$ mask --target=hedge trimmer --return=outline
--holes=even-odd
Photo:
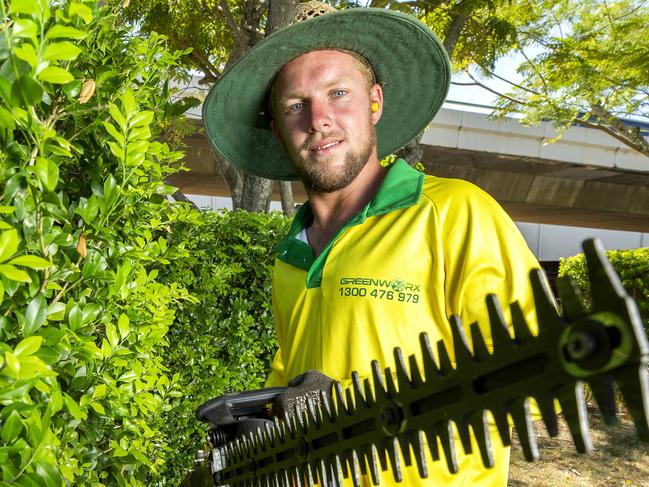
[[[426,333],[420,334],[422,371],[413,355],[406,361],[398,347],[394,350],[395,368],[381,371],[376,360],[372,364],[372,381],[352,374],[352,386],[345,391],[336,383],[333,402],[323,392],[318,405],[308,400],[305,410],[295,409],[288,420],[269,419],[269,405],[284,387],[229,394],[208,401],[197,410],[197,418],[210,424],[207,453],[198,452],[195,468],[182,485],[276,486],[339,486],[348,477],[358,487],[362,475],[369,474],[375,486],[380,484],[379,471],[390,470],[396,481],[402,480],[401,458],[406,465],[415,464],[421,478],[429,476],[424,450],[429,447],[433,460],[439,460],[438,438],[450,472],[458,472],[452,424],[456,427],[464,452],[473,453],[471,439],[474,435],[484,466],[494,466],[486,411],[490,411],[504,445],[511,445],[509,414],[519,435],[525,458],[530,462],[540,457],[528,399],[535,398],[550,437],[559,435],[555,399],[559,401],[577,451],[585,453],[592,449],[583,386],[587,382],[607,425],[617,423],[615,383],[621,392],[640,439],[649,442],[649,348],[636,303],[627,295],[598,241],[584,241],[592,300],[587,310],[568,281],[560,279],[557,284],[562,310],[560,314],[541,270],[533,270],[530,276],[538,320],[538,335],[533,336],[517,303],[511,304],[513,338],[494,295],[487,297],[493,351],[489,351],[477,323],[470,326],[472,351],[459,317],[451,316],[455,368],[443,342],[436,343],[436,359]]]

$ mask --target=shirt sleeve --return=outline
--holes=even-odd
[[[529,278],[531,270],[539,268],[538,262],[530,250],[517,227],[501,206],[486,193],[472,184],[457,180],[453,186],[453,204],[442,208],[440,217],[445,271],[445,285],[447,316],[459,315],[470,342],[470,324],[477,322],[488,347],[493,349],[486,300],[487,294],[495,294],[501,306],[506,322],[511,326],[510,306],[514,303],[519,305],[533,334],[537,333],[537,324],[533,297]]]

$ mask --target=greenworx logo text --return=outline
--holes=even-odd
[[[394,280],[353,277],[344,277],[340,279],[340,285],[372,286],[374,287],[391,289],[397,292],[409,291],[414,292],[420,292],[420,285],[418,284],[406,282],[402,279],[392,279]]]

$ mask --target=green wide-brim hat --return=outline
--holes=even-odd
[[[356,8],[331,13],[301,21],[276,32],[261,41],[230,67],[212,88],[203,104],[203,121],[207,136],[216,152],[227,161],[251,174],[271,179],[284,180],[299,179],[297,174],[285,151],[275,138],[270,128],[268,116],[265,112],[267,92],[274,76],[284,64],[305,53],[316,50],[335,49],[357,52],[370,63],[383,90],[383,110],[381,118],[376,126],[378,155],[381,159],[397,151],[424,130],[440,108],[446,96],[450,82],[450,62],[441,43],[428,27],[413,17],[394,11],[371,8]]]

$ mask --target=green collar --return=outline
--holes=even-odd
[[[282,261],[307,271],[307,287],[311,288],[320,286],[324,264],[332,246],[341,234],[350,226],[361,224],[369,217],[385,214],[392,211],[412,206],[418,202],[422,191],[424,175],[410,166],[404,160],[399,159],[390,167],[386,176],[377,193],[371,201],[348,222],[328,244],[322,253],[315,259],[310,247],[304,242],[296,238],[299,233],[313,221],[313,213],[308,201],[300,207],[287,234],[276,246],[277,258]]]

